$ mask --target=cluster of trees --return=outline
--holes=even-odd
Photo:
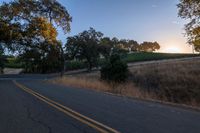
[[[194,45],[195,50],[198,52],[200,52],[200,0],[180,0],[180,3],[178,4],[179,14],[180,17],[189,21],[189,23],[185,25],[186,35],[187,33],[188,38],[188,42],[193,45]]]
[[[101,41],[103,45],[109,45],[111,47],[125,50],[129,52],[153,52],[160,49],[160,47],[159,43],[155,42],[144,42],[140,44],[137,41],[133,40],[129,40],[123,39],[119,40],[116,38],[111,39],[108,37],[103,37]]]
[[[101,45],[102,43],[105,47],[108,46],[112,48],[115,48],[124,50],[130,52],[153,52],[160,49],[160,47],[159,43],[155,42],[144,42],[140,44],[136,41],[134,40],[130,40],[122,39],[120,40],[116,38],[110,39],[109,37],[105,37],[101,39]]]
[[[109,59],[110,56],[114,54],[124,54],[131,51],[141,51],[152,52],[156,50],[160,49],[160,45],[156,42],[143,42],[142,44],[138,44],[136,41],[132,40],[128,40],[122,39],[124,40],[119,40],[116,38],[111,39],[108,37],[103,37],[103,33],[99,32],[92,28],[88,30],[84,31],[77,35],[70,37],[67,38],[67,43],[65,44],[66,58],[70,60],[76,59],[79,60],[85,60],[88,65],[88,70],[90,71],[93,67],[98,65],[98,60],[99,62],[100,57],[104,57],[105,59]]]
[[[54,0],[16,0],[8,3],[3,3],[0,7],[0,45],[9,50],[13,52],[17,52],[23,62],[24,62],[26,70],[30,72],[43,72],[41,73],[58,71],[62,69],[62,65],[64,61],[64,53],[62,45],[59,40],[56,39],[58,34],[55,26],[61,27],[65,33],[70,32],[70,23],[72,19],[65,7],[61,5],[58,1]]]

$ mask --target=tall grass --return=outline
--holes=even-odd
[[[156,96],[152,93],[148,93],[143,91],[141,91],[141,89],[135,86],[134,83],[130,82],[127,82],[123,84],[109,83],[103,81],[99,79],[99,77],[95,72],[94,74],[84,75],[86,76],[81,75],[71,76],[60,78],[56,78],[58,79],[51,80],[52,83],[65,85],[68,86],[80,88],[91,89],[97,91],[110,93],[117,94],[125,96],[138,98],[147,99],[155,99]]]
[[[200,59],[195,59],[195,60],[158,63],[146,65],[136,66],[129,67],[130,74],[129,78],[127,82],[123,84],[117,84],[107,83],[101,80],[100,79],[100,72],[89,73],[85,73],[76,75],[69,76],[55,79],[51,82],[80,88],[84,88],[93,89],[93,90],[119,94],[124,96],[133,97],[144,99],[151,99],[169,102],[181,104],[185,104],[193,106],[200,106],[200,65]]]
[[[164,99],[170,102],[189,104],[200,105],[200,80],[199,82],[200,76],[200,60],[192,60],[190,61],[182,61],[166,63],[156,64],[147,65],[138,67],[134,67],[130,68],[132,75],[130,79],[132,81],[143,91],[148,92],[154,93],[159,99]]]

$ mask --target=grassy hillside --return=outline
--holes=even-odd
[[[154,64],[143,65],[139,67],[130,67],[129,69],[131,73],[130,80],[131,81],[138,87],[143,91],[148,93],[152,93],[157,96],[155,97],[158,99],[165,100],[171,102],[197,105],[199,106],[200,100],[200,84],[199,80],[200,76],[200,62],[199,58],[194,60],[180,61],[168,62],[164,63]]]
[[[127,62],[128,63],[134,62],[147,61],[156,60],[171,59],[178,58],[191,57],[200,56],[200,55],[194,54],[177,54],[161,53],[149,53],[145,52],[147,53],[135,53],[127,54],[127,55],[123,57],[123,60]],[[87,67],[87,64],[83,63],[85,62],[76,61],[72,61],[67,63],[67,70],[69,70],[82,69]],[[101,59],[100,63],[98,64],[101,65],[104,63],[104,59]]]
[[[124,60],[127,62],[131,62],[142,61],[159,60],[166,59],[171,59],[178,58],[191,57],[200,56],[200,55],[194,54],[182,54],[166,53],[131,53],[133,54],[128,54],[125,58]]]

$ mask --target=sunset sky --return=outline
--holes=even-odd
[[[160,52],[192,52],[192,48],[186,44],[186,37],[184,37],[184,25],[186,22],[177,16],[178,11],[176,6],[179,0],[57,0],[60,2],[66,7],[73,18],[73,21],[71,27],[71,31],[68,35],[63,35],[62,32],[59,32],[59,39],[66,43],[66,37],[74,35],[79,33],[92,27],[101,32],[106,36],[110,37],[114,37],[126,39],[132,39],[137,41],[140,43],[144,41],[158,41],[161,46]],[[9,0],[6,1],[9,2]]]

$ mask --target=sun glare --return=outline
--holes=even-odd
[[[170,47],[166,49],[165,52],[170,53],[180,53],[181,51],[179,48],[175,47]]]
[[[181,51],[179,48],[175,47],[168,47],[165,51],[165,52],[170,53],[180,53]]]

